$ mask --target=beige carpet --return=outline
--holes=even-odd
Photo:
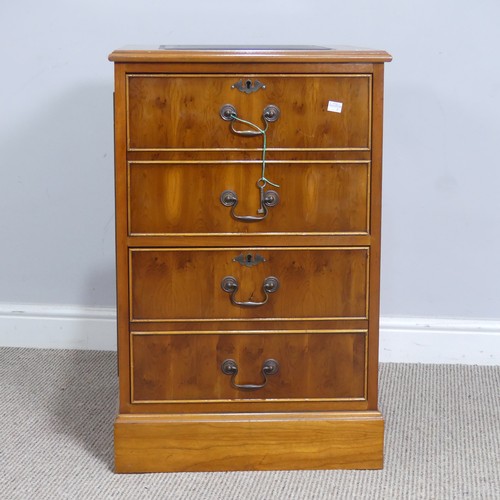
[[[381,471],[321,471],[253,472],[116,475],[112,472],[112,427],[116,406],[116,357],[114,353],[90,351],[70,351],[0,348],[0,498],[6,500],[23,499],[280,499],[500,499],[500,367],[481,367],[454,365],[425,365],[391,364],[381,365],[381,407],[386,419],[385,469]]]

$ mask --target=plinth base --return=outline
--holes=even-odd
[[[335,469],[380,469],[383,465],[383,445],[384,421],[380,411],[366,412],[290,413],[254,414],[140,415],[120,414],[115,422],[115,470],[120,473],[205,471]]]

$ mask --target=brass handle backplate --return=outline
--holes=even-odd
[[[278,279],[274,276],[266,277],[263,282],[262,289],[265,296],[264,300],[259,302],[249,301],[236,301],[235,295],[239,288],[238,280],[232,276],[225,276],[220,284],[223,291],[230,294],[231,303],[236,306],[247,307],[256,307],[261,306],[267,303],[269,298],[269,294],[276,292],[279,288],[280,284]]]
[[[279,194],[273,190],[264,191],[264,187],[260,181],[256,183],[259,190],[260,200],[260,207],[257,211],[261,215],[257,216],[247,215],[237,215],[235,212],[235,208],[238,203],[238,196],[234,191],[230,190],[223,191],[220,196],[220,200],[221,204],[227,207],[231,207],[231,216],[236,220],[243,222],[258,222],[266,218],[268,214],[268,208],[276,206],[280,200]]]
[[[233,388],[246,391],[254,391],[265,387],[268,381],[268,376],[276,374],[279,372],[279,362],[273,359],[268,359],[264,361],[261,370],[264,381],[259,384],[238,384],[235,382],[235,378],[238,373],[238,366],[236,361],[232,359],[226,359],[221,366],[221,371],[226,375],[231,375],[231,384]]]
[[[220,109],[220,115],[223,120],[231,122],[231,128],[232,132],[238,135],[248,137],[261,135],[263,133],[258,130],[239,130],[235,129],[234,124],[238,117],[238,113],[235,107],[231,104],[225,104]],[[262,118],[266,124],[274,122],[278,120],[281,114],[279,107],[275,105],[271,104],[265,107],[262,113]]]

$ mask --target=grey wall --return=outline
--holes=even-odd
[[[497,0],[427,0],[412,2],[399,0],[301,1],[273,2],[269,0],[207,2],[191,0],[181,2],[120,0],[75,2],[30,0],[4,3],[1,8],[0,149],[0,302],[110,306],[114,304],[114,265],[112,117],[112,64],[106,61],[109,51],[127,44],[226,43],[285,43],[342,44],[387,49],[395,58],[386,68],[386,88],[382,294],[382,315],[500,318],[500,270],[498,255],[500,244],[500,165],[496,154],[500,139],[500,65],[498,61],[500,4]]]

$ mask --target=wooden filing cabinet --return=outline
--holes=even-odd
[[[116,471],[125,472],[359,468],[382,468],[383,444],[383,418],[377,406],[383,67],[391,58],[386,52],[315,47],[162,47],[114,51],[109,58],[115,63],[116,223],[119,380],[119,412],[115,425]]]

